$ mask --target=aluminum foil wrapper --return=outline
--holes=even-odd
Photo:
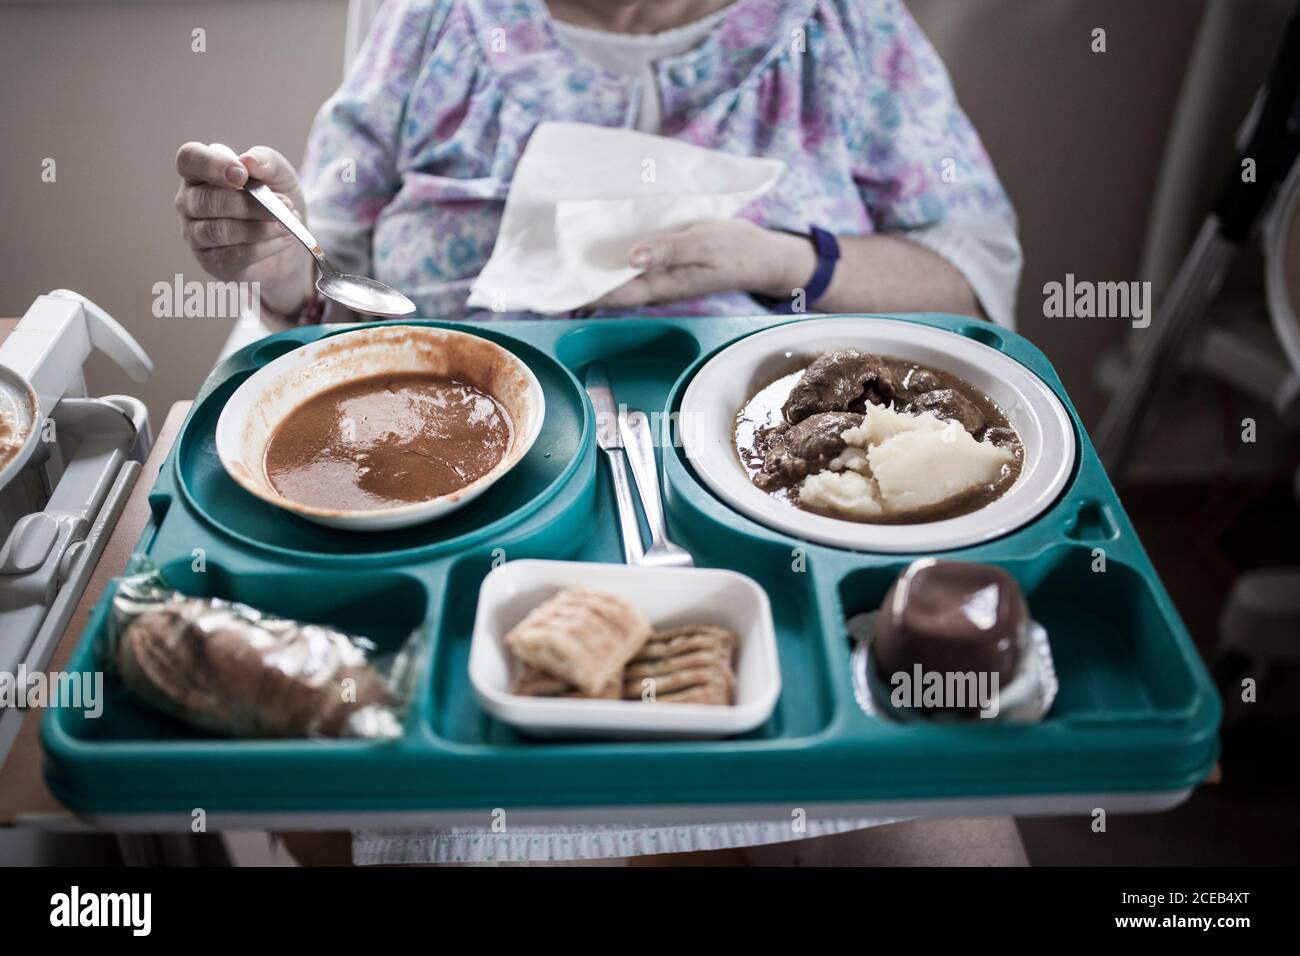
[[[1019,667],[1011,682],[999,692],[999,712],[992,720],[1013,723],[1034,723],[1042,720],[1049,712],[1059,690],[1059,686],[1046,630],[1040,624],[1031,621]],[[851,671],[855,697],[862,710],[869,716],[903,722],[923,721],[978,722],[969,717],[944,712],[895,707],[885,694],[882,699],[873,692],[870,671],[872,630],[876,612],[867,612],[848,618],[847,627],[854,644],[851,656]]]
[[[151,568],[124,577],[115,595],[106,639],[97,650],[105,669],[117,674],[136,698],[197,728],[225,736],[274,738],[335,737],[386,739],[401,736],[403,718],[425,655],[417,630],[395,654],[381,655],[373,642],[324,626],[277,617],[244,604],[215,598],[194,598],[169,588],[158,571]]]

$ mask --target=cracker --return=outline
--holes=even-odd
[[[586,696],[599,696],[611,682],[618,679],[626,663],[645,643],[651,632],[650,624],[637,608],[619,597],[591,589],[571,588],[562,590],[531,611],[505,638],[508,648],[521,661],[580,691]]]
[[[694,651],[714,651],[726,655],[729,659],[734,655],[738,640],[736,633],[724,628],[708,625],[688,625],[679,627],[654,631],[645,644],[635,655],[636,660],[669,657]]]
[[[735,633],[723,628],[706,625],[689,625],[654,632],[626,668],[623,677],[623,697],[630,700],[641,700],[647,681],[652,681],[655,703],[698,703],[720,705],[731,705],[735,700],[736,680],[732,664],[739,639]]]
[[[530,665],[519,663],[512,684],[511,692],[518,695],[582,699],[621,699],[622,681],[617,677],[609,682],[596,695],[589,695],[581,690]]]

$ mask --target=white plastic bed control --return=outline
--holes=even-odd
[[[64,631],[152,445],[147,409],[139,400],[124,395],[87,399],[83,365],[95,349],[109,356],[135,381],[144,381],[152,372],[152,362],[128,332],[94,303],[71,291],[58,290],[37,299],[0,347],[0,649],[0,680],[41,673]],[[13,695],[0,696],[0,762],[5,758],[22,718],[22,711],[7,705]]]

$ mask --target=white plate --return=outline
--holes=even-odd
[[[221,411],[216,433],[217,453],[226,471],[244,489],[267,502],[317,523],[346,530],[375,531],[403,528],[441,517],[473,501],[521,460],[540,434],[545,412],[542,387],[527,365],[507,350],[486,339],[454,330],[391,323],[329,336],[285,354],[260,369],[238,388]],[[266,447],[279,424],[306,400],[342,383],[381,374],[411,372],[448,376],[486,391],[499,401],[511,417],[513,430],[510,448],[496,467],[469,485],[436,499],[388,508],[363,511],[327,509],[299,503],[281,496],[269,482],[264,465]]]
[[[496,718],[537,736],[572,736],[624,739],[715,738],[744,733],[761,725],[771,716],[780,692],[780,676],[774,628],[768,597],[754,580],[729,570],[654,568],[558,561],[520,560],[505,563],[487,574],[480,591],[469,662],[470,680],[481,706]],[[736,662],[737,696],[733,706],[545,698],[510,694],[509,661],[504,637],[527,613],[559,590],[568,587],[594,588],[622,597],[637,606],[656,628],[696,623],[718,625],[735,631],[740,639]]]
[[[793,322],[750,335],[719,353],[699,370],[682,396],[680,420],[685,453],[702,481],[727,504],[764,525],[812,542],[857,550],[887,553],[923,553],[968,546],[994,539],[1027,524],[1049,507],[1066,485],[1075,460],[1076,440],[1069,416],[1050,388],[1029,370],[996,349],[946,330],[899,320],[839,317]],[[910,525],[880,525],[848,521],[807,512],[768,495],[750,482],[734,448],[733,431],[737,412],[755,392],[787,371],[792,359],[846,347],[911,360],[954,374],[989,396],[1005,413],[1024,444],[1024,464],[1016,483],[1002,497],[975,512],[950,519]]]

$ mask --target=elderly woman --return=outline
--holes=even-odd
[[[595,315],[744,315],[782,307],[800,289],[811,311],[836,312],[935,310],[980,315],[1010,326],[1021,259],[1013,212],[975,132],[958,105],[942,62],[898,0],[391,0],[382,9],[351,72],[315,120],[301,176],[280,152],[262,145],[237,154],[221,145],[185,144],[176,157],[183,183],[175,199],[186,237],[203,268],[222,280],[259,281],[264,313],[289,324],[350,318],[316,298],[309,255],[238,188],[251,180],[265,181],[306,220],[340,267],[380,279],[409,295],[425,317],[492,319],[467,307],[471,284],[491,255],[512,178],[531,133],[542,121],[563,120],[650,132],[728,153],[784,160],[786,171],[776,186],[729,221],[704,221],[635,243],[628,264],[643,272],[582,311]],[[585,858],[773,843],[792,838],[788,822],[669,828],[550,828],[535,834],[515,833],[497,856]],[[361,835],[352,848],[359,862],[421,862],[464,858],[497,840],[481,831]],[[808,837],[868,826],[871,821],[809,821]],[[940,841],[950,850],[961,842],[960,829]]]
[[[489,319],[466,308],[470,285],[492,252],[512,175],[532,131],[543,120],[566,120],[648,131],[733,154],[779,158],[788,166],[777,187],[746,208],[737,220],[699,223],[674,233],[646,238],[631,250],[631,265],[646,271],[599,302],[595,314],[752,315],[799,288],[817,296],[807,307],[824,312],[937,310],[979,315],[1010,325],[1021,259],[1011,207],[933,49],[898,0],[391,0],[379,12],[366,44],[339,91],[323,106],[311,133],[301,176],[277,150],[257,145],[238,157],[222,147],[185,144],[176,158],[184,182],[176,198],[187,239],[202,266],[217,278],[260,282],[264,312],[287,322],[319,321],[324,307],[314,297],[311,257],[237,188],[251,179],[266,181],[305,218],[340,267],[380,279],[411,296],[424,316]]]

